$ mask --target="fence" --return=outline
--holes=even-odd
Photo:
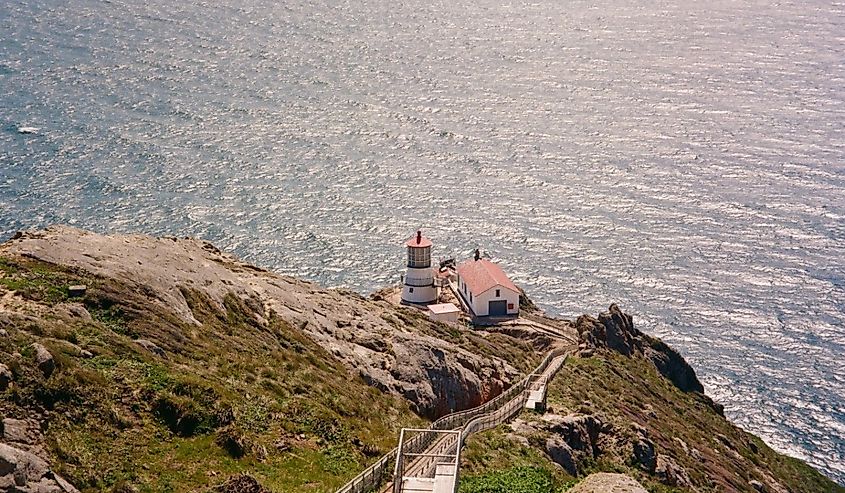
[[[426,450],[436,439],[438,430],[454,430],[463,427],[458,448],[459,453],[466,437],[473,433],[492,428],[506,421],[519,413],[524,405],[530,385],[544,373],[553,359],[565,354],[572,347],[558,347],[548,353],[534,371],[495,398],[477,407],[446,415],[436,420],[430,425],[428,433],[422,432],[405,442],[403,448],[406,453],[419,454]],[[385,481],[387,472],[392,471],[392,476],[401,478],[404,463],[399,455],[397,447],[386,454],[375,463],[340,488],[336,493],[366,493],[378,487]]]

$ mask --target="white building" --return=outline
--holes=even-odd
[[[517,316],[519,312],[519,291],[499,266],[485,259],[481,259],[476,251],[476,256],[474,260],[469,260],[459,265],[457,269],[458,277],[457,283],[459,294],[477,317],[489,316]]]
[[[433,304],[428,306],[429,317],[433,320],[448,323],[457,323],[460,317],[461,311],[459,308],[452,303],[442,303],[440,304]]]
[[[434,272],[431,266],[431,253],[432,243],[430,239],[422,236],[421,231],[417,231],[416,235],[406,242],[407,250],[407,270],[403,280],[403,289],[401,297],[403,302],[425,304],[434,302],[438,297],[438,289],[435,285],[434,278]]]

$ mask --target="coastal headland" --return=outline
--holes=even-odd
[[[199,239],[101,234],[57,225],[44,230],[20,232],[0,247],[0,489],[26,492],[116,491],[334,491],[394,447],[402,427],[424,427],[439,417],[485,403],[513,386],[555,346],[572,345],[574,351],[549,385],[545,410],[526,410],[510,422],[469,438],[462,456],[460,492],[505,491],[639,491],[845,492],[801,460],[784,456],[725,419],[721,406],[706,396],[695,372],[673,348],[637,329],[633,318],[613,303],[606,313],[569,320],[548,317],[523,296],[519,319],[501,325],[481,326],[435,322],[418,309],[397,305],[378,293],[367,297],[349,290],[331,289],[250,265]]]

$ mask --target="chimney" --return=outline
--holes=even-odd
[[[419,244],[421,243],[422,236],[420,230],[417,231],[416,239],[416,243]]]
[[[476,261],[480,260],[481,257],[480,250],[478,249],[475,250],[474,260]]]

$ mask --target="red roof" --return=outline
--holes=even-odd
[[[483,293],[496,286],[501,286],[514,292],[519,293],[518,289],[497,264],[485,259],[478,260],[469,260],[462,263],[456,268],[460,277],[468,286],[471,291],[476,295]]]
[[[425,237],[418,233],[412,236],[405,244],[409,247],[421,248],[433,246],[431,240]]]

